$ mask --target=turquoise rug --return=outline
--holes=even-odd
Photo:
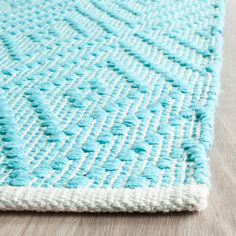
[[[162,211],[200,210],[206,207],[210,185],[208,152],[213,136],[214,113],[219,87],[219,74],[221,62],[222,28],[225,2],[221,0],[100,0],[0,0],[0,195],[0,210],[74,211],[145,211],[149,212]]]

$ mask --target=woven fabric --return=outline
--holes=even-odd
[[[205,207],[209,188],[209,169],[207,153],[212,142],[214,114],[219,84],[219,74],[221,61],[222,29],[224,0],[132,0],[126,1],[112,0],[0,0],[0,173],[0,209],[8,210],[69,211],[159,211],[200,210]]]

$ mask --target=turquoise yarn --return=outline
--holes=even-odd
[[[209,166],[207,154],[213,139],[214,112],[218,93],[222,42],[222,21],[224,9],[224,1],[218,0],[142,0],[100,0],[54,0],[50,1],[18,0],[1,0],[0,14],[0,186],[80,188],[143,188],[160,186],[165,187],[193,184],[209,185]]]

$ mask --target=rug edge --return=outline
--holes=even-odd
[[[206,185],[196,184],[189,185],[182,185],[174,187],[168,187],[128,189],[89,189],[85,190],[79,189],[53,188],[16,187],[4,186],[0,187],[0,210],[13,211],[52,211],[57,212],[61,211],[70,212],[160,212],[183,211],[201,211],[207,207],[207,201],[209,190]]]

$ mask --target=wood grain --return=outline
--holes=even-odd
[[[221,93],[216,117],[215,130],[215,139],[214,146],[210,152],[212,177],[212,190],[209,199],[209,205],[207,209],[200,213],[157,214],[128,214],[124,213],[114,214],[96,214],[62,213],[36,213],[25,212],[21,213],[13,212],[4,212],[0,213],[0,236],[18,236],[22,235],[27,236],[41,235],[46,236],[65,236],[75,235],[88,236],[107,235],[120,236],[124,235],[135,236],[143,235],[148,236],[162,235],[173,236],[184,235],[199,236],[232,236],[236,235],[236,180],[235,176],[236,166],[236,13],[236,0],[228,0],[225,29],[224,59],[223,68],[221,75]]]

